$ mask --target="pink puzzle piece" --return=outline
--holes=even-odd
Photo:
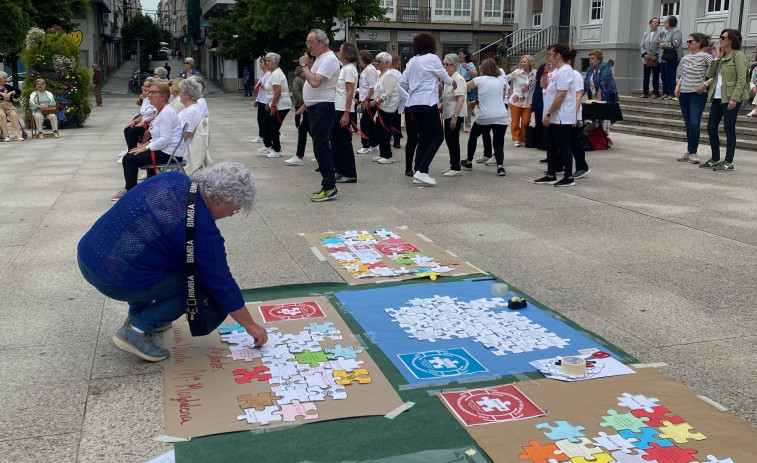
[[[282,421],[278,407],[274,406],[266,406],[261,412],[253,408],[244,409],[245,415],[238,415],[237,420],[241,421],[245,420],[251,424],[258,423],[261,425],[266,425],[274,421]]]
[[[318,419],[317,407],[314,403],[308,402],[301,403],[297,400],[293,400],[291,404],[287,404],[281,405],[281,411],[276,411],[272,413],[280,416],[283,420],[288,422],[292,421],[296,421],[297,416],[303,416],[304,420]]]
[[[611,452],[612,457],[614,458],[617,463],[651,463],[643,457],[647,455],[645,451],[637,449],[632,453],[626,453],[621,450]]]

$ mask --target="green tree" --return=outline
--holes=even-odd
[[[212,31],[209,38],[221,41],[220,55],[227,59],[240,59],[262,55],[266,51],[274,51],[284,56],[301,56],[307,31],[313,28],[320,28],[332,37],[337,25],[334,18],[349,18],[350,26],[361,26],[374,19],[385,20],[385,9],[381,8],[379,0],[310,0],[306,2],[299,0],[280,0],[274,3],[267,0],[237,0],[226,19],[215,18],[211,20]]]
[[[75,25],[71,19],[84,17],[87,11],[89,4],[89,0],[30,0],[37,12],[32,18],[33,22],[39,27],[46,30],[56,25],[61,27],[66,32],[70,32],[75,29]]]
[[[152,22],[151,18],[142,14],[135,14],[123,27],[121,32],[124,43],[136,53],[139,38],[139,65],[140,69],[149,69],[150,55],[158,52],[161,39],[161,28]]]
[[[13,83],[18,82],[18,76],[17,61],[24,46],[25,36],[27,31],[31,25],[31,18],[36,12],[30,0],[0,0],[0,10],[8,20],[4,22],[3,27],[0,27],[0,52],[3,56],[5,63],[11,67]]]

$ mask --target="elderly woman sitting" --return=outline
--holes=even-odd
[[[186,151],[188,144],[201,121],[205,117],[203,108],[198,104],[198,100],[202,97],[202,87],[200,83],[194,79],[186,79],[181,81],[180,86],[180,98],[184,108],[178,115],[180,123],[182,127],[187,123],[187,127],[181,147],[177,148],[176,157],[182,157]]]
[[[30,94],[29,99],[29,106],[34,118],[38,139],[43,139],[43,123],[45,118],[50,121],[53,137],[59,138],[58,125],[58,121],[56,111],[56,103],[53,94],[46,90],[46,81],[40,78],[36,80],[36,91]]]
[[[153,74],[153,78],[160,79],[167,79],[168,71],[163,67],[156,67],[154,70]]]
[[[183,152],[179,152],[178,148],[181,143],[181,136],[182,126],[176,113],[168,102],[170,91],[168,85],[162,82],[151,82],[146,93],[151,105],[155,108],[157,115],[150,123],[149,128],[151,139],[140,144],[125,155],[122,161],[125,184],[125,188],[114,195],[111,200],[116,201],[127,191],[135,187],[137,183],[138,169],[143,166],[163,164],[169,160],[175,149],[177,158],[183,156]],[[156,173],[153,168],[147,171],[149,177]]]
[[[251,173],[239,163],[221,162],[194,174],[191,179],[182,173],[168,172],[147,180],[131,190],[102,216],[80,240],[77,254],[80,270],[85,279],[108,298],[128,302],[128,316],[111,340],[112,346],[151,362],[161,361],[169,356],[169,350],[155,344],[152,334],[169,328],[171,323],[186,313],[188,292],[186,265],[186,246],[185,235],[190,182],[195,182],[198,188],[194,219],[195,238],[194,242],[196,287],[207,293],[217,306],[225,311],[253,337],[257,347],[267,342],[267,331],[255,321],[246,307],[242,294],[228,266],[223,237],[215,222],[241,211],[250,213],[256,197],[255,183]]]

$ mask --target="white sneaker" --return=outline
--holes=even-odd
[[[138,175],[138,180],[145,180],[147,177],[147,172],[146,170],[142,170],[140,169],[141,172]]]
[[[365,147],[358,150],[357,149],[357,153],[362,154],[370,153],[372,150],[372,148],[370,147]]]
[[[379,155],[372,157],[372,161],[377,162],[382,158],[380,155]]]
[[[493,155],[492,157],[488,158],[487,159],[485,163],[486,166],[492,166],[496,165],[496,160]]]
[[[385,158],[381,157],[376,161],[380,164],[386,164],[393,163],[395,162],[395,158],[393,156],[389,158]]]
[[[128,149],[125,149],[119,153],[118,156],[120,158],[121,158],[127,154],[128,153]]]
[[[430,177],[427,173],[416,172],[413,177],[417,180],[421,181],[421,182],[432,186],[436,185],[436,181],[435,179]]]
[[[258,136],[252,140],[251,139],[251,143],[263,143],[263,138]]]
[[[448,170],[443,173],[444,178],[445,177],[457,177],[462,176],[462,172],[458,170],[459,171],[453,170]]]
[[[266,153],[272,149],[268,147],[263,146],[265,147],[258,148],[257,151],[262,153]]]
[[[515,142],[514,143],[514,147],[520,147],[521,145],[522,144],[518,141],[517,141]]]
[[[285,164],[295,166],[302,166],[304,163],[303,159],[298,158],[295,154],[295,156],[293,156],[289,159],[285,161]]]
[[[318,162],[316,158],[312,158],[314,159],[311,159],[311,161],[317,163]]]
[[[277,152],[272,149],[266,154],[267,159],[268,158],[275,158],[282,157],[283,155],[281,151]]]
[[[490,157],[486,157],[482,155],[482,156],[479,157],[475,159],[475,162],[478,163],[485,163],[490,159],[491,159]]]

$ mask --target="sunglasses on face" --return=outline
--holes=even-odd
[[[728,36],[724,35],[721,35],[719,38],[719,40],[724,40],[728,39]]]

